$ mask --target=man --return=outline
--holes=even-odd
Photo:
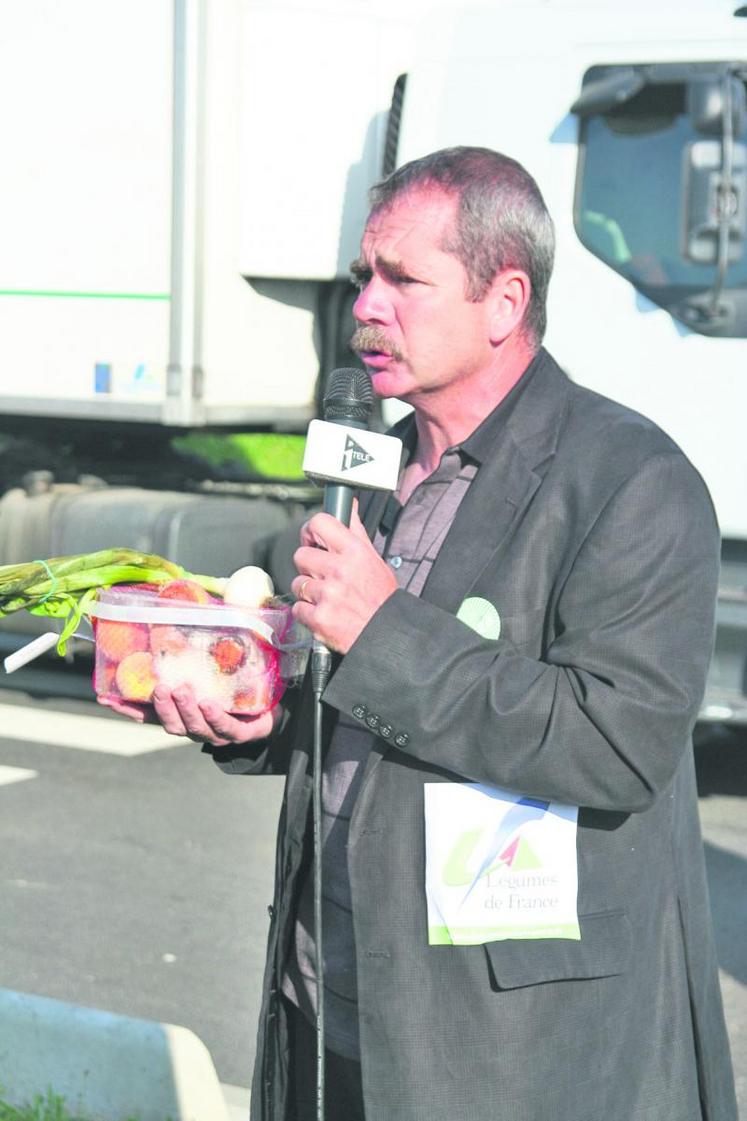
[[[368,497],[349,529],[320,513],[306,523],[296,555],[295,615],[339,655],[325,694],[325,966],[328,1066],[329,1116],[382,1121],[734,1121],[736,1108],[711,934],[690,737],[700,703],[711,646],[718,561],[718,530],[703,482],[671,440],[646,419],[571,383],[541,346],[553,249],[552,226],[534,180],[517,163],[488,150],[458,147],[407,165],[377,187],[354,274],[360,286],[354,340],[380,396],[397,396],[415,409],[397,428],[407,452],[396,498]],[[155,698],[165,728],[203,740],[228,773],[288,773],[278,841],[277,881],[252,1102],[257,1121],[313,1117],[313,1008],[316,965],[310,909],[309,832],[311,709],[307,691],[292,711],[240,720],[179,690]]]

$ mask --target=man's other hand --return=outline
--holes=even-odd
[[[110,698],[100,698],[99,703],[122,715],[141,723],[159,724],[170,734],[189,738],[197,742],[207,742],[214,746],[246,743],[267,738],[273,731],[280,717],[279,706],[259,716],[229,714],[214,701],[199,701],[190,686],[181,686],[172,691],[163,686],[156,686],[152,705],[138,705]]]
[[[398,587],[395,575],[374,549],[358,516],[357,503],[354,503],[350,528],[327,513],[316,513],[301,529],[301,546],[296,551],[293,559],[299,574],[292,582],[291,589],[297,600],[293,607],[293,615],[332,650],[344,654],[349,650],[373,615]]]

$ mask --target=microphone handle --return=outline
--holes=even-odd
[[[348,527],[351,519],[354,491],[352,487],[342,484],[326,484],[324,490],[324,511],[334,517]],[[311,672],[312,690],[316,696],[320,697],[326,686],[332,667],[332,654],[323,642],[319,638],[315,638],[312,645],[311,662]]]
[[[320,639],[314,638],[312,646],[310,664],[310,672],[312,691],[315,697],[320,698],[326,687],[332,667],[332,653]]]
[[[346,526],[350,526],[354,493],[354,488],[344,484],[327,483],[324,488],[324,512],[330,514]],[[317,697],[321,697],[331,672],[332,664],[332,654],[321,640],[314,638],[311,656],[311,672],[312,690]],[[338,422],[354,428],[367,429],[367,423],[354,419],[340,417]]]
[[[324,512],[328,513],[347,526],[350,525],[354,492],[354,488],[340,483],[327,483],[324,487]],[[343,415],[330,417],[325,410],[325,420],[340,424],[346,427],[365,431],[369,430],[367,420],[361,420],[357,418]]]
[[[350,525],[354,492],[352,487],[341,484],[326,484],[324,491],[324,511],[334,517],[346,526]]]

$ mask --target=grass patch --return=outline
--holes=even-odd
[[[83,1121],[83,1119],[74,1117],[68,1113],[64,1106],[64,1099],[48,1090],[46,1096],[36,1095],[31,1104],[21,1107],[16,1107],[0,1099],[0,1121]]]
[[[17,1107],[0,1098],[0,1121],[97,1121],[93,1118],[72,1114],[65,1108],[65,1098],[48,1089],[46,1095],[36,1095],[31,1103],[25,1106]],[[139,1121],[138,1116],[130,1115],[121,1121]],[[170,1117],[163,1121],[173,1121]]]

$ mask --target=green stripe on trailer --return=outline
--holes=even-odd
[[[5,289],[0,289],[0,296],[19,297],[33,297],[53,299],[63,298],[84,299],[145,300],[168,301],[172,298],[169,293],[149,293],[55,290]]]
[[[241,433],[223,434],[192,432],[188,435],[173,437],[171,444],[175,451],[196,457],[218,468],[228,468],[234,466],[256,478],[289,481],[305,480],[302,465],[306,438],[302,435],[278,433]]]

